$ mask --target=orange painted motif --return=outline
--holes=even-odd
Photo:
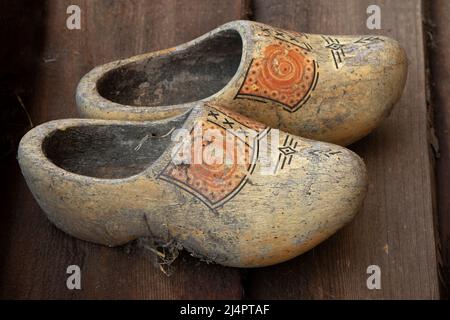
[[[259,133],[264,132],[265,126],[257,122],[223,108],[217,107],[205,108],[207,112],[207,117],[199,121],[191,132],[190,139],[190,154],[191,164],[178,164],[170,163],[161,174],[160,178],[177,185],[198,198],[211,208],[220,206],[237,194],[245,184],[256,162],[257,156],[256,144]],[[215,151],[222,155],[215,159],[205,159],[209,156],[208,147],[214,142]],[[218,137],[222,137],[220,142],[214,140]],[[207,133],[215,132],[208,138]],[[199,144],[203,147],[198,148]]]
[[[281,104],[287,110],[292,112],[297,110],[309,96],[310,93],[316,80],[317,68],[314,60],[306,49],[286,41],[278,40],[276,42],[266,46],[263,50],[263,55],[253,60],[244,81],[242,86],[239,91],[237,97],[244,98],[251,98],[267,100]]]

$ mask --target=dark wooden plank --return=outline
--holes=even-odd
[[[443,284],[447,298],[450,293],[450,199],[450,138],[449,134],[450,130],[450,34],[450,26],[449,22],[450,12],[450,2],[445,0],[436,0],[429,4],[429,19],[433,28],[429,41],[430,47],[430,64],[432,80],[431,87],[431,91],[432,103],[434,111],[434,120],[436,133],[439,143],[439,155],[436,161],[438,210],[442,256],[442,272]]]
[[[329,240],[303,256],[278,266],[253,271],[249,272],[247,295],[251,298],[302,298],[306,299],[371,298],[439,298],[438,272],[433,221],[434,211],[432,165],[428,136],[429,132],[426,92],[423,28],[422,24],[423,10],[421,0],[382,1],[378,0],[344,0],[334,1],[322,0],[286,1],[256,0],[254,4],[254,19],[284,28],[313,33],[336,34],[384,34],[399,40],[406,49],[409,59],[409,76],[403,97],[390,117],[374,133],[351,147],[366,160],[370,179],[369,192],[362,211],[351,224]],[[366,9],[371,3],[381,6],[382,30],[369,31],[366,27]],[[369,265],[379,265],[382,273],[382,290],[368,290],[366,286],[366,270]]]
[[[239,270],[208,265],[185,254],[174,263],[175,273],[169,278],[152,265],[152,261],[135,250],[129,252],[123,248],[106,248],[71,238],[51,225],[37,205],[22,179],[15,158],[11,157],[6,164],[2,162],[2,178],[6,186],[3,198],[0,228],[1,240],[0,298],[164,298],[206,299],[211,298],[236,299],[242,296],[241,280]],[[74,98],[76,85],[82,75],[98,64],[133,55],[172,46],[189,40],[229,20],[244,18],[247,11],[244,0],[222,1],[141,0],[125,1],[104,0],[100,1],[81,0],[75,1],[49,1],[30,9],[26,1],[21,2],[22,6],[16,15],[27,17],[32,14],[38,18],[33,27],[40,32],[33,35],[43,40],[42,47],[33,52],[36,76],[33,89],[34,96],[24,102],[35,125],[49,120],[77,116]],[[82,291],[69,291],[66,287],[66,267],[72,264],[80,265],[82,272]],[[83,12],[81,30],[70,31],[66,27],[66,9],[71,4],[78,4]],[[19,30],[9,30],[15,34]]]

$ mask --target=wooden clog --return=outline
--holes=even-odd
[[[180,246],[205,260],[236,267],[254,267],[270,265],[290,259],[317,245],[351,220],[361,207],[367,186],[365,167],[362,160],[351,151],[333,144],[313,141],[282,132],[277,139],[271,138],[277,130],[220,107],[199,105],[176,117],[152,122],[135,122],[111,120],[73,119],[51,121],[34,128],[25,135],[20,144],[18,158],[24,176],[34,196],[51,221],[59,228],[77,238],[109,246],[121,245],[139,237],[150,237],[158,243]],[[236,140],[231,144],[219,143],[217,149],[236,156],[231,163],[184,163],[174,162],[181,149],[193,154],[196,141],[205,148],[203,154],[208,155],[207,147],[218,140],[204,135],[210,129],[221,134],[232,134],[224,141]],[[182,142],[193,142],[189,148],[171,138],[175,128],[184,128],[187,133]],[[266,138],[268,145],[275,147],[272,156],[266,157],[262,147]],[[263,171],[263,158],[275,161],[268,171]],[[196,134],[198,128],[203,135]]]
[[[162,119],[180,114],[191,108],[199,101],[214,102],[270,126],[303,137],[345,145],[353,142],[368,134],[388,115],[402,94],[407,72],[407,63],[405,52],[395,40],[381,36],[326,36],[287,31],[250,21],[235,21],[226,24],[188,43],[172,48],[117,61],[95,68],[80,81],[76,95],[79,111],[84,117],[123,120],[149,120]]]

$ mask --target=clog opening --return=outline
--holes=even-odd
[[[97,88],[100,95],[108,100],[125,105],[146,107],[176,105],[200,100],[213,95],[219,91],[230,81],[237,71],[241,60],[242,52],[242,40],[240,34],[233,30],[224,30],[198,43],[178,52],[172,52],[144,60],[128,64],[108,72],[98,81]]]
[[[158,159],[171,143],[171,130],[182,127],[184,117],[178,121],[160,125],[87,125],[68,128],[64,130],[56,130],[44,140],[43,150],[49,160],[64,170],[81,175],[99,178],[110,179],[126,178],[140,173],[149,167],[154,161]]]

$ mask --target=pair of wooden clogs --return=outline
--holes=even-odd
[[[156,243],[177,245],[206,260],[229,266],[242,267],[266,266],[293,258],[327,238],[352,219],[361,207],[367,188],[365,165],[356,154],[341,146],[354,142],[371,132],[388,114],[401,95],[405,83],[407,64],[404,51],[395,40],[379,36],[323,36],[288,31],[249,21],[235,21],[226,24],[191,42],[169,49],[114,62],[95,68],[80,81],[76,95],[79,113],[88,119],[71,119],[52,121],[34,128],[24,136],[20,144],[18,157],[23,174],[38,203],[57,227],[78,238],[110,246],[117,246],[141,237],[151,237]],[[191,161],[199,145],[203,155],[211,153],[208,149],[213,143],[215,150],[234,155],[233,161]],[[204,137],[208,129],[227,138],[217,144],[216,137]],[[177,155],[191,156],[190,161],[174,161]],[[241,143],[227,144],[228,140]]]

